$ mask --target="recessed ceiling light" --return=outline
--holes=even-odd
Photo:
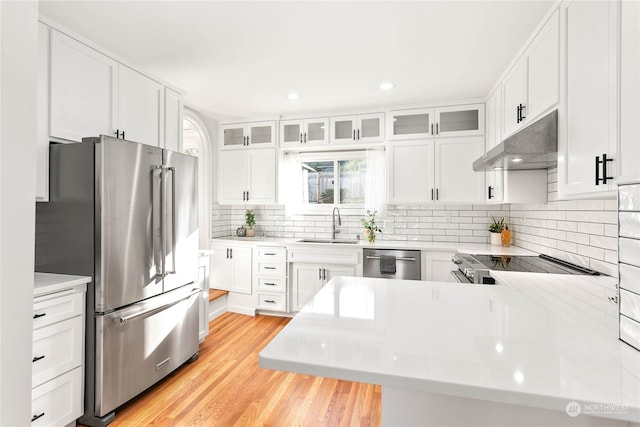
[[[382,90],[390,90],[395,87],[395,84],[391,82],[383,82],[385,83],[381,83],[379,87]]]
[[[291,100],[298,100],[300,97],[300,95],[296,93],[292,93],[288,94],[288,99]]]
[[[524,159],[520,158],[514,158],[513,157],[512,162],[518,163],[522,161]]]

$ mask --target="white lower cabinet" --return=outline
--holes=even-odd
[[[291,311],[297,312],[301,310],[307,302],[309,302],[313,297],[331,278],[339,276],[356,276],[356,268],[353,266],[317,264],[302,264],[294,263],[292,266],[292,285],[291,294],[292,298]]]
[[[252,248],[248,246],[216,245],[214,248],[214,259],[212,271],[212,287],[216,289],[226,290],[237,293],[248,294],[252,294]]]
[[[424,251],[422,252],[423,262],[423,279],[428,281],[445,282],[455,282],[455,281],[451,273],[454,265],[451,260],[454,254],[453,252],[446,252]]]
[[[84,289],[67,290],[34,298],[33,315],[32,384],[32,426],[62,426],[73,422],[83,414],[84,330],[85,317],[84,308]]]
[[[258,299],[257,308],[261,310],[280,312],[288,312],[287,299],[287,269],[286,248],[277,246],[269,247],[264,247],[260,246],[254,249],[255,255],[254,272],[255,276],[254,283],[254,288],[257,289],[257,295]]]

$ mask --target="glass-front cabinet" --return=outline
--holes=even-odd
[[[443,107],[392,111],[389,116],[390,139],[395,140],[420,139],[424,138],[435,137],[482,136],[484,132],[484,104],[471,104]]]
[[[352,144],[384,142],[384,113],[373,113],[369,114],[346,116],[337,116],[331,118],[331,144]]]
[[[329,132],[329,118],[320,118],[293,120],[284,120],[280,122],[280,141],[281,147],[303,147],[309,145],[322,145],[327,144],[329,140],[328,136]]]
[[[231,124],[220,125],[220,140],[222,143],[222,148],[239,148],[251,146],[255,148],[264,147],[275,147],[275,132],[276,126],[275,121],[266,121],[262,122],[258,122]]]

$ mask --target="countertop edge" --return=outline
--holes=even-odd
[[[87,284],[91,282],[91,277],[87,276],[80,276],[59,274],[49,273],[35,272],[34,279],[34,291],[33,296],[38,297],[67,290],[78,290],[85,291]]]

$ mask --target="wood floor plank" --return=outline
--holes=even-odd
[[[291,319],[269,316],[250,317],[232,313],[226,313],[210,323],[210,334],[200,346],[199,360],[182,367],[148,390],[116,411],[113,427],[174,426],[268,427],[291,426],[316,427],[339,426],[377,427],[381,425],[381,390],[379,386],[263,369],[258,364],[258,353]]]

